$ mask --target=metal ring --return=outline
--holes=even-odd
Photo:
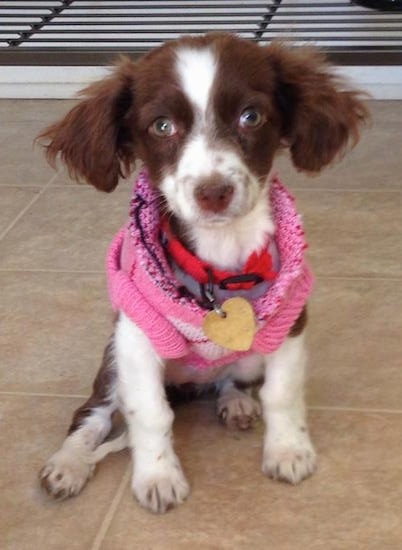
[[[213,307],[215,312],[222,318],[226,318],[227,317],[227,313],[223,310],[220,304],[216,303],[214,303]]]

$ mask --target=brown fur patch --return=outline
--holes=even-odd
[[[216,137],[226,146],[231,146],[244,160],[251,172],[259,176],[266,176],[270,171],[275,153],[280,145],[280,117],[274,102],[274,95],[276,80],[275,72],[267,60],[263,50],[254,43],[239,40],[232,36],[222,36],[217,38],[214,47],[218,60],[218,70],[212,93],[212,107],[214,112],[216,124]],[[239,119],[242,112],[248,108],[255,108],[265,117],[262,125],[256,128],[239,128]]]
[[[295,337],[301,334],[303,331],[308,321],[307,306],[305,306],[297,319],[290,330],[288,336],[291,337]]]
[[[110,392],[117,375],[114,368],[113,343],[112,339],[105,348],[101,365],[94,381],[92,393],[88,400],[80,407],[74,413],[71,424],[68,431],[68,435],[69,435],[78,429],[81,425],[84,419],[90,415],[95,408],[103,406],[107,406],[110,402]]]
[[[359,139],[360,127],[369,120],[369,113],[361,99],[362,95],[360,91],[348,89],[346,83],[332,73],[323,53],[313,47],[289,48],[276,42],[265,48],[265,54],[276,74],[276,84],[275,95],[277,107],[282,116],[282,137],[288,142],[293,162],[297,168],[310,172],[317,172],[343,154],[351,143],[353,147]]]
[[[250,388],[256,388],[262,385],[264,381],[264,376],[261,376],[256,379],[251,381],[248,381],[234,380],[234,384],[237,390],[243,391]]]
[[[133,132],[127,120],[127,114],[132,107],[134,70],[133,64],[126,58],[110,77],[91,85],[80,93],[85,98],[80,102],[60,121],[47,128],[36,139],[45,146],[47,159],[54,166],[58,154],[66,166],[71,177],[78,180],[82,178],[100,190],[110,192],[115,188],[121,175],[127,175],[135,158],[135,153]]]

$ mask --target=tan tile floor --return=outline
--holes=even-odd
[[[175,427],[177,447],[193,489],[187,504],[161,518],[141,510],[130,495],[127,452],[107,458],[80,497],[60,504],[49,501],[39,491],[35,472],[61,441],[72,412],[88,392],[111,324],[103,271],[104,254],[112,234],[126,218],[128,187],[107,196],[83,186],[72,186],[64,173],[54,174],[31,144],[36,133],[73,103],[58,101],[1,101],[0,106],[0,412],[0,546],[3,550],[250,549],[299,550],[399,550],[402,546],[402,173],[402,102],[372,102],[373,128],[365,133],[360,145],[339,165],[312,179],[295,173],[285,158],[278,161],[282,176],[295,193],[305,219],[317,284],[310,310],[310,375],[307,394],[311,428],[321,462],[316,476],[295,488],[264,479],[260,471],[262,425],[249,433],[229,433],[217,423],[212,402],[205,401],[179,407]]]

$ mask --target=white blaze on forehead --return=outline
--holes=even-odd
[[[215,56],[210,49],[206,48],[202,49],[190,48],[182,48],[177,51],[177,58],[176,67],[184,92],[192,104],[205,113],[209,99],[212,86],[215,78],[217,63]]]

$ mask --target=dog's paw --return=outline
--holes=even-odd
[[[273,445],[266,448],[264,452],[262,468],[264,474],[275,480],[287,482],[296,485],[313,474],[317,467],[317,458],[313,447],[309,440],[302,445],[288,446],[277,446]]]
[[[141,505],[145,508],[156,514],[162,514],[184,502],[190,491],[189,486],[176,456],[174,459],[161,461],[148,468],[135,468],[132,484],[132,488],[135,496]]]
[[[56,499],[61,500],[78,494],[92,475],[94,470],[94,465],[87,462],[84,457],[77,453],[74,453],[74,449],[62,448],[53,455],[39,472],[39,477],[40,483],[45,492]]]
[[[255,423],[261,416],[261,408],[260,403],[246,393],[234,389],[234,390],[224,394],[217,399],[217,414],[222,423],[230,429],[246,430],[252,428]]]

